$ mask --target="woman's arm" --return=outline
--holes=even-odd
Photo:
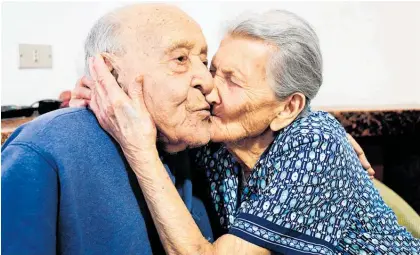
[[[92,91],[90,106],[102,127],[110,133],[120,144],[131,167],[136,174],[139,183],[163,245],[168,254],[269,254],[269,251],[233,235],[225,235],[221,237],[213,244],[209,243],[203,236],[178,193],[160,159],[156,147],[156,129],[143,101],[142,79],[138,79],[128,87],[128,95],[123,92],[109,72],[102,58],[98,56],[90,65],[91,76],[97,81]]]
[[[158,156],[157,149],[147,153],[142,151],[140,154],[130,156],[130,165],[136,173],[139,183],[147,202],[150,211],[162,242],[168,254],[271,254],[268,250],[262,248],[233,235],[224,235],[218,239],[214,244],[209,243],[202,235],[185,205],[179,196],[164,167]],[[142,158],[148,160],[136,160]]]

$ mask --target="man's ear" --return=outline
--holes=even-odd
[[[108,68],[111,73],[115,70],[117,69],[114,67],[115,63],[115,61],[112,55],[108,53],[104,52],[104,53],[99,54],[103,57],[104,61]]]
[[[270,129],[275,132],[280,130],[284,128],[293,122],[302,111],[304,109],[306,102],[306,97],[301,93],[295,93],[287,98],[277,110],[278,112],[277,114],[270,124]]]
[[[103,58],[106,65],[107,65],[108,69],[114,77],[120,87],[124,89],[124,87],[120,84],[119,75],[119,69],[114,55],[105,52],[100,54]]]

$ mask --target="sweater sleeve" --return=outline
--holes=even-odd
[[[56,233],[58,198],[58,179],[56,171],[50,161],[35,147],[30,144],[24,143],[9,143],[2,147],[1,159],[2,173],[1,193],[2,205],[1,231],[2,235],[1,254],[40,254],[47,255],[56,253]]]

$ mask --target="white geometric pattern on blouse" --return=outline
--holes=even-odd
[[[254,234],[261,231],[256,225],[244,229],[244,215],[253,215],[287,229],[291,229],[332,244],[344,254],[348,253],[373,254],[377,252],[391,254],[415,254],[419,248],[419,240],[414,239],[406,230],[398,225],[395,215],[385,204],[365,172],[347,139],[345,131],[337,120],[326,112],[311,112],[310,116],[299,119],[279,133],[272,145],[260,158],[242,190],[238,193],[238,179],[240,175],[240,166],[223,145],[213,152],[208,145],[197,153],[197,164],[204,166],[210,185],[211,195],[222,226],[226,229],[236,228]],[[277,238],[274,229],[264,235],[267,242],[279,241],[279,245],[291,245]],[[309,249],[304,244],[301,249]],[[236,203],[240,195],[240,204]]]

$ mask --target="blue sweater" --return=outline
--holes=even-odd
[[[163,250],[151,217],[134,174],[130,169],[118,145],[99,125],[95,117],[89,110],[82,108],[69,108],[50,113],[39,117],[35,120],[18,128],[2,147],[2,242],[1,249],[3,254],[102,254],[162,254]],[[175,156],[167,156],[172,163],[169,167],[165,165],[180,194],[206,238],[212,241],[212,234],[206,212],[200,200],[192,194],[191,176],[187,163],[186,152]]]

